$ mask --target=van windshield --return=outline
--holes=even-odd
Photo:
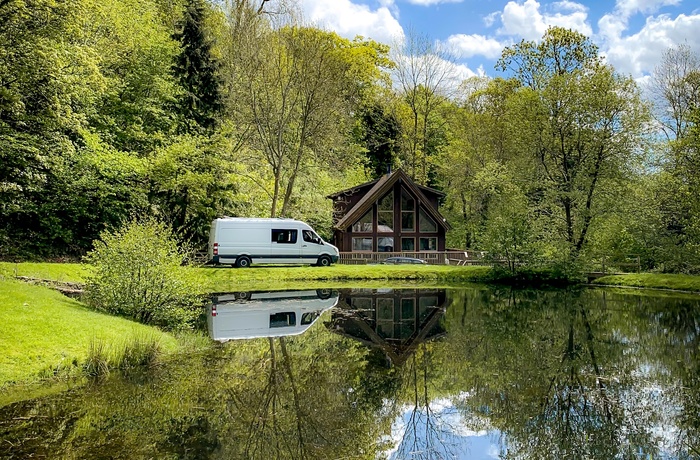
[[[305,242],[309,242],[317,244],[322,244],[321,242],[321,238],[312,231],[308,230],[303,230],[303,238]]]

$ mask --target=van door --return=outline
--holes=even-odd
[[[271,231],[271,246],[270,263],[301,263],[301,239],[298,229],[282,228],[273,228]]]
[[[323,244],[322,239],[311,230],[302,230],[302,237],[301,258],[304,263],[316,263],[318,257],[321,252]]]

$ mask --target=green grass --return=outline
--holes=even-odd
[[[613,275],[598,278],[592,284],[655,289],[668,289],[684,291],[700,292],[700,276],[673,274],[640,273],[642,274],[635,274]]]
[[[82,368],[89,354],[90,344],[100,340],[116,353],[126,353],[133,342],[156,341],[164,351],[177,349],[177,342],[175,338],[154,328],[91,310],[81,304],[45,287],[28,285],[17,281],[0,281],[0,322],[3,331],[0,337],[0,387],[13,382],[26,382],[49,376],[55,372],[68,372],[72,369]]]
[[[12,279],[17,276],[22,276],[34,278],[65,282],[83,282],[89,271],[89,266],[84,264],[74,263],[22,263],[0,262],[0,280],[5,279]]]
[[[358,281],[367,282],[423,282],[432,284],[489,281],[492,269],[483,266],[467,267],[428,265],[345,265],[337,264],[329,267],[310,267],[306,266],[288,267],[277,266],[273,267],[252,267],[245,269],[238,269],[226,267],[210,268],[212,267],[196,268],[204,283],[203,288],[204,292],[220,292],[236,290],[242,286],[256,285],[263,289],[276,287],[281,288],[293,285],[298,288],[302,282],[304,287],[314,287],[331,284],[351,284]]]

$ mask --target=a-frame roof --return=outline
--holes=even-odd
[[[372,187],[356,205],[351,209],[336,223],[335,228],[344,231],[359,219],[371,208],[374,203],[388,192],[398,182],[405,186],[413,195],[418,202],[440,226],[449,231],[450,227],[446,220],[432,204],[422,191],[423,187],[419,187],[403,170],[399,169],[389,174],[383,176],[375,182]],[[435,193],[442,194],[440,191],[434,190]],[[357,187],[371,184],[367,183]],[[337,192],[339,193],[331,196],[336,196],[342,192]]]

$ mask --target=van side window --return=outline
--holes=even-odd
[[[278,313],[274,313],[270,315],[270,319],[269,328],[296,326],[296,316],[295,312],[280,312]]]
[[[273,229],[271,241],[282,244],[295,244],[297,241],[297,230],[281,229]]]

